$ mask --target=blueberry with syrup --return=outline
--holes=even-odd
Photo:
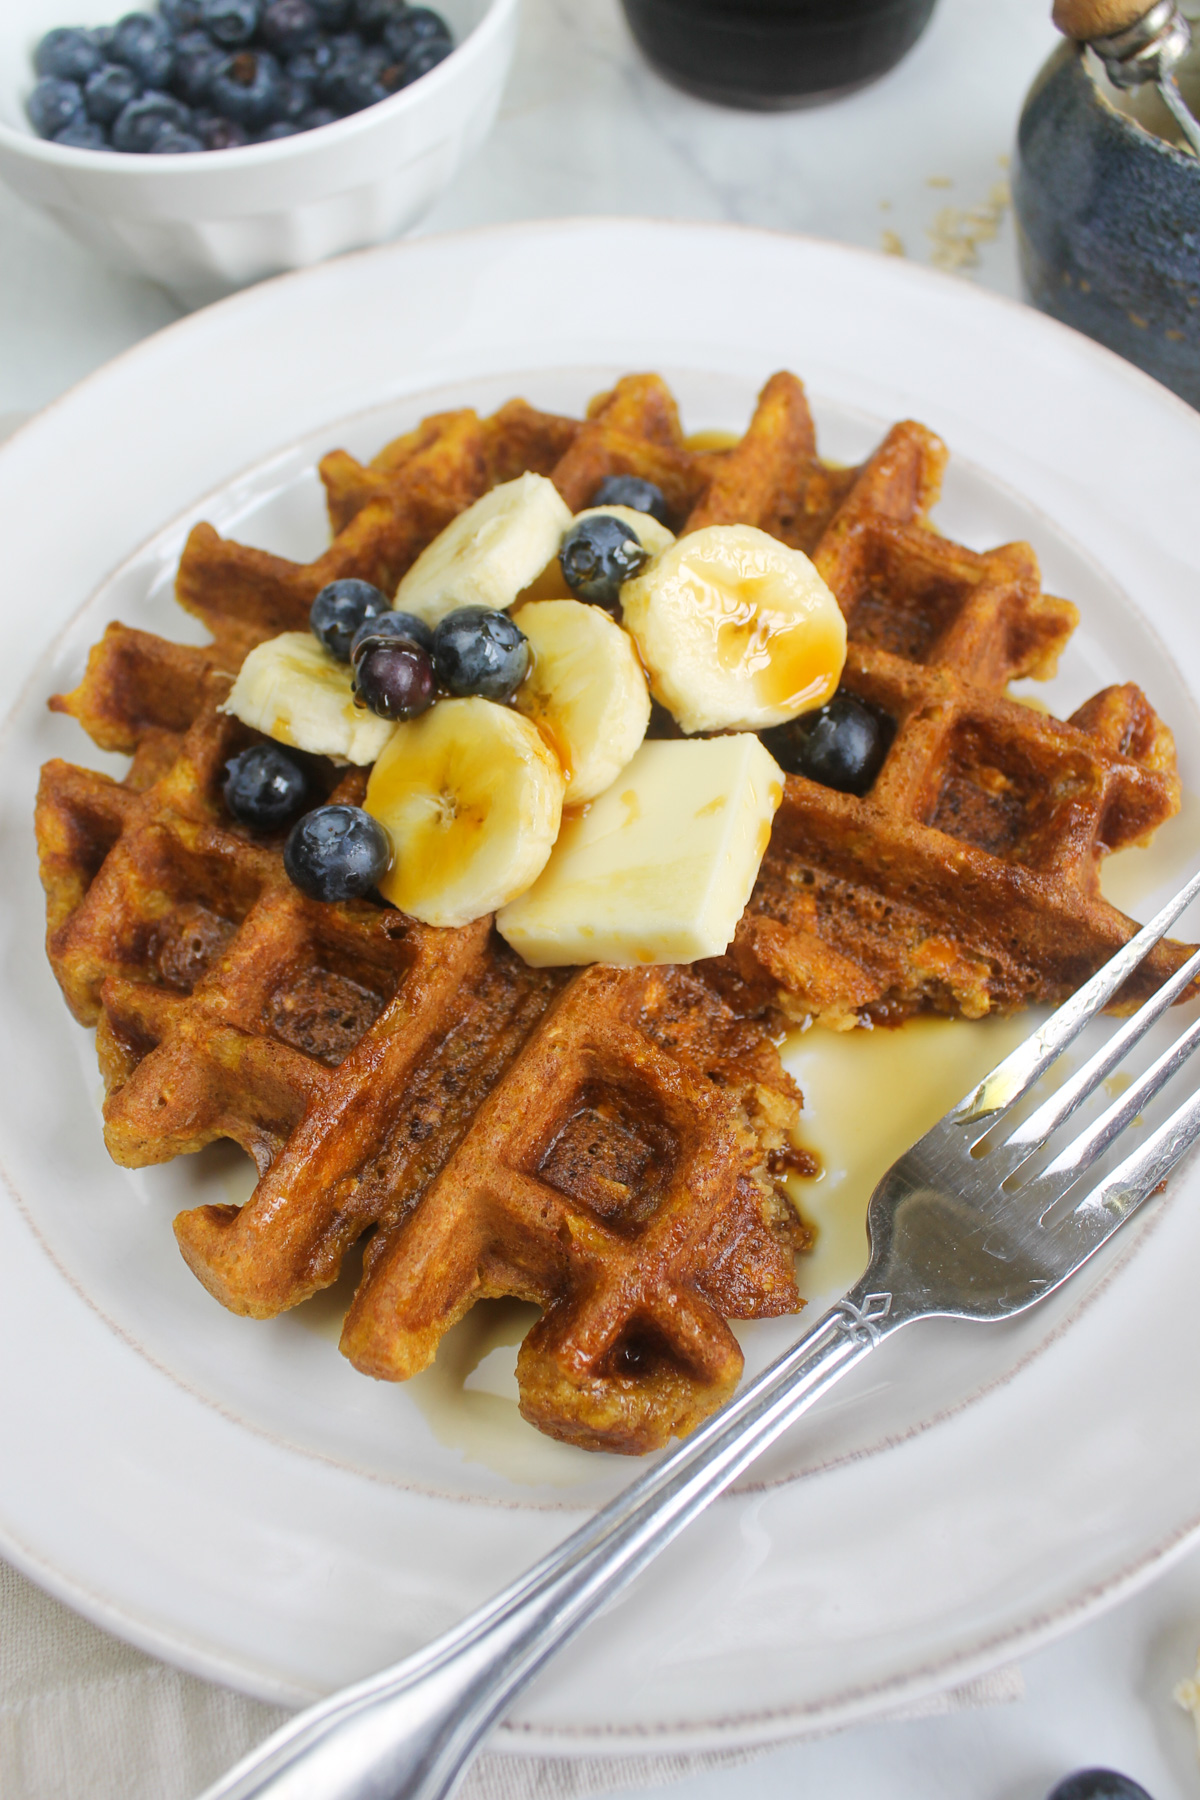
[[[621,586],[643,568],[650,556],[632,528],[611,514],[595,514],[579,521],[566,532],[559,550],[559,560],[564,579],[574,595],[580,600],[611,609],[619,604]]]
[[[456,609],[441,620],[433,632],[433,664],[439,682],[454,697],[476,696],[503,703],[512,699],[528,671],[530,658],[528,641],[508,614],[478,605]]]
[[[894,722],[849,692],[840,691],[830,702],[789,722],[763,731],[760,739],[787,773],[801,774],[826,787],[861,797],[868,792],[879,772],[894,734]]]
[[[383,827],[361,808],[343,804],[328,804],[306,814],[293,826],[284,849],[284,867],[292,883],[311,899],[328,902],[361,898],[376,886],[391,864],[391,847]]]

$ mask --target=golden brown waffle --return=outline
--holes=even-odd
[[[894,1020],[921,1006],[973,1015],[1070,992],[1135,928],[1098,897],[1097,864],[1106,851],[1144,838],[1179,805],[1170,735],[1134,686],[1105,690],[1064,724],[1004,698],[1010,679],[1050,673],[1077,615],[1042,591],[1028,545],[978,555],[940,537],[928,523],[946,452],[919,424],[898,425],[861,471],[822,465],[801,383],[782,373],[768,381],[745,436],[729,450],[689,449],[670,393],[656,375],[626,376],[575,422],[512,402],[487,420],[467,410],[433,416],[364,465],[338,450],[321,463],[334,538],[323,557],[302,566],[195,529],[179,566],[178,597],[214,634],[200,651],[114,625],[94,651],[83,684],[51,704],[74,715],[101,746],[133,757],[123,783],[59,762],[45,768],[37,813],[52,963],[76,1016],[98,1026],[108,1148],[119,1162],[144,1165],[230,1136],[254,1157],[262,1178],[246,1207],[200,1207],[176,1221],[181,1248],[198,1277],[231,1309],[267,1317],[331,1284],[353,1242],[367,1238],[363,1272],[342,1347],[368,1374],[400,1380],[427,1364],[445,1330],[481,1296],[517,1294],[544,1309],[519,1356],[522,1409],[544,1431],[593,1447],[640,1451],[690,1427],[732,1390],[742,1362],[725,1320],[795,1309],[791,1247],[805,1235],[776,1185],[798,1099],[754,1014],[816,1015],[833,1024]],[[549,474],[576,509],[608,474],[636,474],[661,486],[679,529],[750,522],[813,554],[846,611],[851,642],[843,683],[895,721],[895,738],[873,790],[861,801],[791,776],[755,894],[727,957],[692,969],[527,970],[484,921],[458,931],[432,931],[383,906],[309,902],[285,880],[278,841],[254,839],[232,823],[218,796],[223,762],[253,735],[216,710],[247,647],[280,630],[302,628],[316,591],[349,573],[391,587],[433,535],[490,486],[528,469]],[[311,759],[324,791],[356,801],[364,779]],[[1144,966],[1137,992],[1179,963],[1181,947],[1164,944]]]
[[[895,737],[870,792],[861,800],[791,775],[760,877],[726,965],[794,1019],[814,1015],[833,1025],[895,1021],[922,1007],[971,1016],[1066,998],[1130,936],[1136,925],[1100,897],[1098,871],[1105,854],[1147,839],[1178,810],[1180,793],[1172,736],[1134,683],[1099,692],[1064,723],[1004,696],[1009,681],[1051,675],[1078,616],[1074,605],[1041,593],[1036,559],[1027,544],[1012,544],[980,556],[940,536],[927,522],[947,453],[938,439],[915,423],[897,425],[860,472],[812,550],[848,621],[849,649],[841,686],[876,706],[895,726]],[[1185,959],[1187,948],[1167,941],[1150,953],[1120,998],[1136,1004]],[[814,518],[827,501],[822,477]]]
[[[208,669],[206,655],[114,626],[95,650],[82,687],[58,702],[107,746],[135,753],[126,783],[59,762],[44,768],[37,813],[52,963],[77,1018],[95,1024],[106,1089],[105,1140],[116,1162],[140,1167],[231,1137],[254,1158],[262,1178],[245,1207],[207,1206],[180,1215],[175,1228],[185,1259],[212,1293],[235,1312],[270,1317],[334,1282],[348,1248],[370,1233],[365,1268],[342,1348],[366,1372],[399,1380],[427,1364],[445,1330],[479,1298],[510,1293],[539,1302],[545,1314],[520,1355],[522,1410],[546,1432],[593,1447],[640,1452],[689,1427],[729,1395],[743,1363],[725,1318],[770,1315],[799,1307],[791,1256],[804,1234],[775,1180],[799,1099],[770,1043],[689,970],[531,971],[481,922],[454,932],[427,928],[382,905],[312,903],[285,878],[279,840],[254,840],[232,822],[218,797],[225,761],[253,737],[218,709],[229,679]],[[345,776],[311,759],[336,798],[360,799],[363,773]]]

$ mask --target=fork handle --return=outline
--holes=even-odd
[[[905,1319],[892,1312],[891,1295],[867,1291],[867,1277],[740,1395],[494,1600],[413,1656],[299,1714],[205,1793],[200,1800],[441,1800],[451,1792],[482,1738],[539,1668],[611,1598],[624,1587],[798,1417]]]

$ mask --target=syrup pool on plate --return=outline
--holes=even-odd
[[[835,1032],[818,1027],[790,1034],[782,1050],[783,1062],[805,1097],[797,1138],[820,1164],[817,1176],[789,1175],[786,1186],[801,1215],[817,1232],[813,1250],[798,1260],[797,1279],[809,1306],[822,1310],[854,1284],[867,1262],[866,1210],[872,1191],[889,1166],[1035,1028],[1039,1015],[1027,1013],[975,1021],[921,1015],[899,1027]]]

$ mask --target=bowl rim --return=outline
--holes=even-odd
[[[520,4],[520,0],[485,0],[486,11],[444,60],[408,86],[385,99],[325,125],[310,128],[285,138],[228,148],[219,152],[221,171],[284,160],[297,149],[328,145],[335,135],[345,142],[364,134],[375,125],[432,98],[472,61],[485,54]],[[205,150],[158,157],[63,145],[37,135],[33,130],[17,130],[0,119],[0,149],[60,168],[111,174],[121,171],[134,175],[152,170],[158,177],[176,167],[190,172],[213,168],[210,159],[216,152]]]

